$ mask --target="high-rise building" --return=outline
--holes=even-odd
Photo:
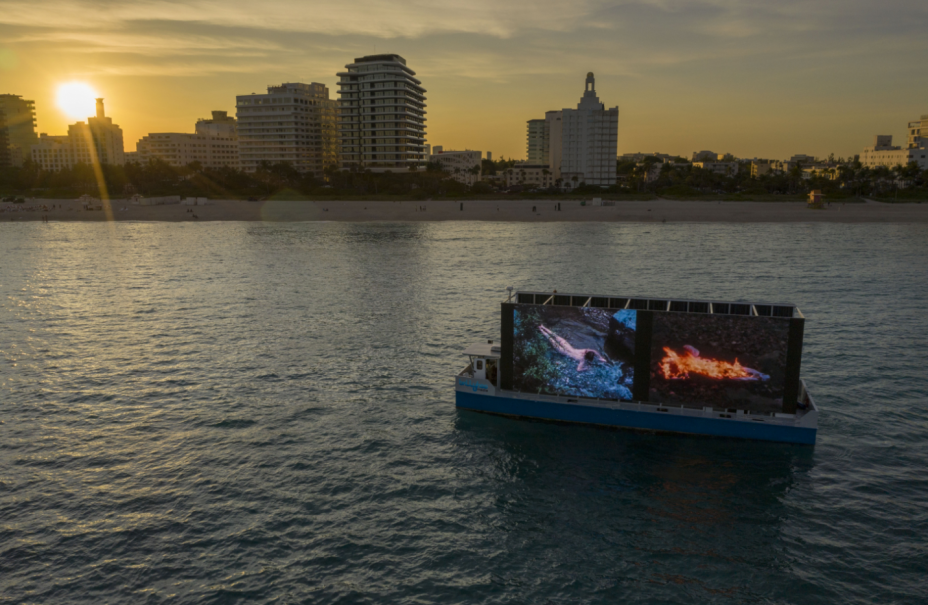
[[[0,151],[0,165],[7,165],[20,166],[30,155],[32,146],[38,143],[38,138],[36,134],[35,106],[34,101],[24,99],[18,95],[0,93],[0,143],[5,151]]]
[[[221,167],[240,168],[236,118],[229,117],[225,111],[212,111],[212,119],[201,119],[197,121],[194,134],[186,133],[151,133],[138,141],[136,154],[132,159],[141,163],[156,159],[163,161],[174,167],[181,167],[197,161],[204,167],[215,168]]]
[[[550,138],[548,130],[548,125],[546,119],[533,119],[527,121],[527,161],[531,164],[538,164],[547,163],[549,159],[549,146]]]
[[[617,140],[619,111],[618,107],[608,109],[600,102],[595,90],[595,77],[591,72],[587,74],[584,93],[576,109],[563,109],[562,156],[560,164],[560,177],[564,186],[571,188],[578,184],[601,186],[610,186],[616,183]]]
[[[426,91],[401,55],[384,54],[358,58],[339,74],[339,128],[342,151],[342,166],[346,168],[369,169],[376,172],[391,171],[405,171],[423,166],[427,159],[425,151]]]
[[[58,170],[71,167],[79,163],[91,165],[105,164],[120,165],[125,163],[123,132],[109,117],[105,116],[103,99],[96,100],[96,116],[88,118],[86,123],[81,121],[69,126],[68,136],[49,136],[43,133],[40,137],[38,143],[31,147],[31,159],[46,170]]]
[[[339,165],[339,152],[337,122],[338,105],[336,101],[329,99],[329,89],[320,83],[285,83],[278,86],[269,86],[267,94],[237,95],[237,108],[240,167],[252,173],[265,161],[269,164],[288,163],[299,171],[321,176],[326,167]]]
[[[605,187],[616,184],[616,164],[619,109],[615,107],[607,110],[596,95],[594,74],[590,71],[587,75],[584,94],[575,109],[568,108],[558,111],[547,111],[544,120],[532,120],[528,122],[528,133],[529,163],[547,164],[550,168],[551,178],[563,188],[570,189],[583,184]]]

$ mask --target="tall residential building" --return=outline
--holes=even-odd
[[[30,155],[32,146],[38,143],[38,138],[36,134],[35,106],[34,101],[23,99],[20,95],[6,94],[0,94],[0,144],[4,147],[0,154],[0,166],[5,165],[20,166]]]
[[[527,121],[527,161],[531,164],[542,164],[548,162],[550,138],[547,127],[547,121],[544,119],[533,119]]]
[[[212,111],[212,119],[200,119],[196,124],[194,134],[186,133],[152,133],[139,140],[136,146],[137,151],[132,160],[143,164],[156,158],[175,167],[181,167],[197,161],[203,166],[211,168],[226,167],[240,169],[239,152],[239,145],[235,118],[229,117],[225,111]]]
[[[356,58],[353,64],[346,65],[346,71],[339,73],[339,129],[342,152],[342,165],[346,168],[369,169],[376,172],[393,171],[405,171],[423,166],[427,159],[425,149],[426,91],[401,55],[383,54]]]
[[[86,122],[78,122],[69,126],[68,136],[49,136],[43,133],[40,137],[38,143],[32,146],[31,151],[32,160],[46,170],[58,170],[80,164],[94,165],[99,164],[121,165],[125,163],[123,135],[121,128],[105,115],[103,99],[99,97],[96,101],[96,116],[88,118]]]
[[[267,94],[237,95],[238,140],[241,168],[252,173],[264,162],[271,164],[288,163],[301,172],[321,175],[326,167],[339,165],[339,153],[337,122],[338,103],[330,99],[328,87],[318,83],[285,83],[278,86],[269,86]]]
[[[553,180],[566,190],[583,184],[607,187],[616,184],[616,168],[618,121],[619,111],[617,106],[607,110],[596,95],[594,74],[589,72],[586,79],[585,90],[577,107],[545,112],[545,120],[529,120],[528,125],[529,164],[548,164]]]
[[[560,165],[560,176],[563,186],[570,188],[582,184],[605,187],[616,184],[617,139],[619,111],[618,107],[608,109],[600,102],[595,90],[595,81],[593,73],[589,72],[586,77],[585,90],[576,109],[563,109],[562,155]]]

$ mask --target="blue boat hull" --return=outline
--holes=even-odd
[[[478,394],[456,390],[456,407],[463,409],[494,414],[563,422],[568,422],[643,430],[738,438],[809,445],[815,445],[817,430],[812,428],[767,424],[748,421],[679,416],[655,412],[624,410],[570,403],[557,403]]]

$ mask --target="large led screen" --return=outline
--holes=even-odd
[[[789,325],[789,320],[761,317],[750,317],[667,312],[654,314],[652,331],[649,394],[649,401],[666,404],[698,404],[723,409],[732,408],[756,412],[780,412],[783,407]]]
[[[515,305],[513,319],[513,387],[515,391],[554,395],[569,395],[610,399],[631,400],[634,372],[636,310],[612,310],[563,306]]]

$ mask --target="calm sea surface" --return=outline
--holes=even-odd
[[[823,603],[926,603],[928,577],[928,227],[900,225],[489,224],[460,222],[440,224],[0,224],[0,603]],[[704,438],[663,436],[512,420],[454,410],[453,375],[463,367],[462,347],[498,333],[500,302],[506,286],[669,297],[759,299],[798,303],[807,318],[803,374],[822,412],[816,448]]]

